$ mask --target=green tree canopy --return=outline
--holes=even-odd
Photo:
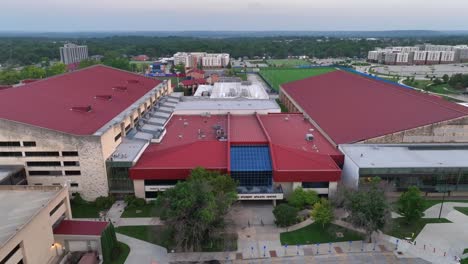
[[[103,64],[111,67],[120,69],[130,71],[131,69],[130,63],[128,59],[119,57],[113,57],[109,58],[105,57],[103,61]]]
[[[185,74],[185,65],[181,63],[178,63],[180,64],[174,66],[174,69],[176,73]]]
[[[62,63],[55,63],[46,69],[46,73],[47,77],[53,76],[56,75],[65,73],[67,69],[66,65]]]
[[[313,217],[314,221],[322,225],[322,227],[332,222],[334,217],[333,210],[333,209],[330,203],[327,199],[323,198],[319,201],[319,202],[315,203],[312,210],[311,215]]]
[[[413,186],[408,188],[408,190],[401,195],[397,203],[397,209],[398,213],[404,217],[407,223],[418,220],[424,215],[424,211],[426,203],[425,199],[422,197],[421,192],[417,187]]]
[[[284,203],[282,203],[274,208],[273,213],[275,217],[275,222],[278,226],[283,227],[289,226],[295,224],[297,220],[298,214],[298,209],[294,207]]]
[[[345,194],[344,207],[350,214],[348,218],[348,221],[357,227],[366,230],[367,236],[370,239],[373,232],[384,228],[387,223],[388,219],[391,219],[390,212],[390,208],[383,189],[378,187],[377,183],[371,182],[366,187],[360,186],[359,190],[348,190]]]
[[[21,78],[24,79],[40,79],[46,77],[46,70],[45,70],[42,68],[34,66],[30,65],[32,66],[27,66],[22,69],[20,73]]]
[[[0,71],[0,85],[11,85],[19,83],[19,82],[21,79],[20,73],[15,70],[11,69],[8,70]]]
[[[91,59],[86,59],[79,62],[78,70],[79,69],[80,69],[92,66],[98,64],[102,63],[101,62],[97,60]]]
[[[315,203],[319,201],[319,199],[318,195],[315,191],[309,190],[305,190],[301,187],[297,187],[293,192],[288,199],[288,203],[293,206],[299,209],[303,209],[309,206],[313,206]]]
[[[174,238],[177,248],[187,251],[199,250],[202,241],[210,237],[210,234],[223,223],[223,217],[237,198],[236,188],[237,184],[232,178],[215,171],[209,171],[202,168],[197,168],[192,171],[190,176],[186,181],[177,183],[174,188],[167,190],[158,198],[157,203],[162,209],[162,218],[166,220],[167,225],[173,228]]]

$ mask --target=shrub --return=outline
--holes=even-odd
[[[73,195],[74,197],[71,201],[72,204],[80,205],[88,203],[81,197],[80,193],[74,193]]]
[[[101,197],[96,198],[95,203],[97,208],[100,209],[106,209],[110,208],[115,201],[115,198],[112,196],[105,197],[103,196],[99,196]]]
[[[274,208],[273,213],[275,217],[275,222],[278,226],[282,227],[289,226],[296,223],[298,215],[298,209],[289,205],[285,204],[280,204]]]
[[[132,205],[136,207],[141,207],[145,205],[146,205],[146,200],[142,198],[136,198],[132,201]]]
[[[307,207],[313,206],[315,203],[319,201],[319,199],[318,194],[314,191],[309,190],[305,190],[301,187],[295,189],[288,199],[288,203],[293,206],[299,209],[303,209]]]
[[[128,205],[132,203],[135,198],[135,196],[133,195],[125,195],[124,200],[124,202]]]
[[[323,198],[319,202],[315,204],[311,213],[312,217],[313,217],[315,222],[322,225],[322,227],[332,222],[334,217],[332,207],[329,201]]]

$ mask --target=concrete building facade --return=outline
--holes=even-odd
[[[63,250],[60,245],[56,244],[53,233],[53,228],[63,220],[72,218],[68,190],[60,186],[0,186],[0,208],[2,212],[2,216],[0,220],[0,255],[0,263],[10,264],[25,263],[23,264],[46,263],[57,263],[58,257],[62,254]]]
[[[88,58],[88,47],[85,45],[79,45],[81,46],[72,43],[68,43],[63,46],[65,47],[60,47],[60,54],[61,62],[67,65],[70,64],[76,63]]]
[[[43,100],[35,100],[30,106],[35,108],[22,113],[13,113],[0,110],[0,163],[4,165],[17,165],[24,166],[28,183],[35,185],[58,185],[69,183],[71,192],[80,192],[85,199],[92,200],[100,196],[107,196],[109,192],[107,167],[106,162],[126,137],[135,131],[142,116],[156,106],[162,97],[172,92],[171,82],[161,82],[123,71],[103,66],[95,66],[89,68],[18,87],[2,94],[2,107],[9,109],[14,106],[8,104],[16,102],[26,93],[30,96],[34,93],[48,91],[50,97]],[[66,101],[63,94],[57,93],[58,89],[73,97],[73,101]],[[54,94],[60,97],[60,101],[56,101]],[[117,85],[126,82],[125,86]],[[75,86],[81,89],[75,91]]]
[[[199,66],[206,68],[222,68],[227,66],[230,62],[230,55],[226,53],[217,53],[195,52],[179,52],[174,55],[174,64],[176,65],[180,64],[184,64],[186,68],[196,68]]]

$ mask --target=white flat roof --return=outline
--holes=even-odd
[[[206,91],[210,92],[210,98],[214,99],[219,98],[235,98],[258,99],[269,99],[269,95],[262,86],[248,82],[216,82],[213,86],[209,87],[205,85],[198,87],[196,92],[194,96],[201,96],[202,92]]]
[[[2,246],[12,237],[40,211],[44,207],[52,200],[61,189],[61,186],[56,187],[46,186],[36,187],[38,186],[0,186],[0,210],[1,214],[0,221],[0,247]]]
[[[468,145],[458,144],[449,144],[445,145],[433,144],[401,145],[357,144],[345,144],[339,146],[343,153],[355,163],[359,168],[468,168]]]
[[[276,110],[280,109],[276,101],[272,100],[261,100],[229,99],[207,99],[203,100],[195,100],[181,101],[175,108],[174,112],[180,111],[193,110],[204,110],[208,111],[225,110],[269,110],[271,109]]]

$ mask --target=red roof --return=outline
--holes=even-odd
[[[90,135],[94,133],[160,83],[161,81],[147,78],[139,75],[101,65],[96,65],[81,70],[41,80],[11,89],[2,90],[0,98],[0,119],[5,119],[76,135]],[[86,107],[91,107],[89,112],[71,111],[75,107]],[[95,97],[101,95],[111,95],[112,100],[102,100]]]
[[[188,71],[188,74],[192,73],[196,73],[205,74],[205,71],[204,71],[200,69],[192,69]]]
[[[181,116],[175,115],[170,119],[166,127],[167,132],[160,144],[151,144],[145,151],[135,166],[130,169],[130,175],[132,179],[184,179],[188,177],[190,170],[198,166],[204,167],[211,170],[227,171],[230,166],[229,154],[231,145],[242,144],[254,144],[269,145],[273,166],[273,173],[275,181],[283,181],[287,182],[303,180],[313,182],[339,179],[341,172],[337,164],[342,164],[343,155],[334,147],[300,114],[271,114],[267,115],[213,115],[209,117],[194,115]],[[218,141],[216,130],[226,131],[228,137],[227,141]],[[305,135],[311,133],[315,136],[313,141],[306,141]]]
[[[62,220],[61,223],[52,231],[56,235],[83,235],[96,236],[100,236],[109,224],[109,222],[88,221],[66,220]]]
[[[230,127],[231,127],[229,136],[232,143],[238,143],[243,144],[247,143],[254,144],[268,144],[268,140],[261,127],[256,116],[254,115],[234,115],[230,117]]]
[[[336,144],[352,143],[434,123],[468,115],[468,109],[440,98],[432,96],[410,89],[364,77],[344,71],[339,70],[328,73],[289,83],[282,85],[282,89],[307,113]]]

